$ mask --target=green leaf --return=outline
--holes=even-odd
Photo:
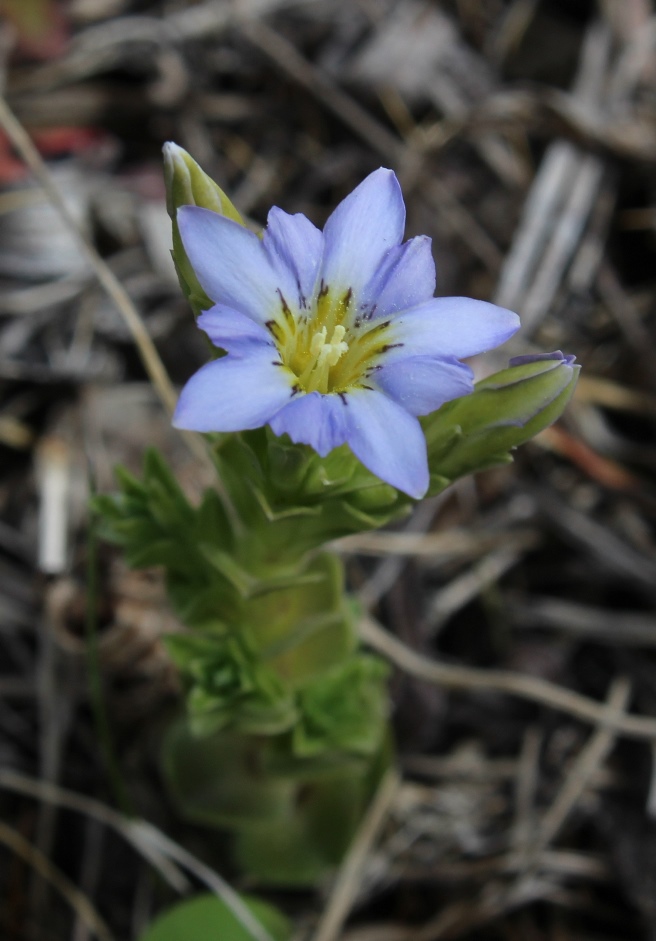
[[[184,671],[189,670],[192,663],[196,662],[201,658],[212,653],[217,643],[222,642],[228,634],[228,629],[217,626],[214,629],[186,634],[172,634],[164,636],[162,640],[170,657],[179,668]]]
[[[312,886],[340,863],[349,846],[366,805],[368,794],[366,775],[361,767],[332,777],[304,783],[297,791],[297,798],[292,812],[284,819],[272,819],[255,827],[247,828],[237,834],[235,845],[236,857],[242,869],[265,884],[282,887]]]
[[[199,543],[205,543],[219,545],[228,551],[233,550],[234,540],[231,523],[220,496],[214,489],[207,489],[204,494],[201,503],[196,512],[193,530],[193,539]]]
[[[226,727],[236,728],[247,734],[273,735],[288,730],[296,722],[297,714],[294,698],[288,686],[272,668],[261,660],[248,641],[244,630],[238,633],[218,630],[183,635],[174,635],[166,643],[172,658],[181,670],[189,688],[187,701],[192,731],[199,735],[207,735]]]
[[[275,886],[312,886],[340,863],[356,832],[368,803],[392,760],[391,742],[386,736],[375,754],[355,761],[343,762],[333,757],[328,769],[314,774],[298,774],[294,798],[286,813],[255,826],[244,828],[236,837],[236,857],[245,871],[263,883]],[[296,759],[295,764],[298,769],[310,768],[314,762]],[[291,766],[288,773],[296,774]]]
[[[201,738],[193,735],[188,718],[181,718],[171,725],[165,735],[161,755],[163,776],[173,800],[184,817],[194,822],[216,827],[233,829],[287,817],[293,805],[295,786],[293,779],[268,774],[268,756],[276,739],[247,736],[228,730]]]
[[[312,677],[320,675],[342,661],[355,649],[356,633],[351,610],[344,605],[344,577],[342,562],[331,554],[323,553],[313,559],[297,581],[250,600],[243,608],[243,622],[249,629],[260,656],[264,657],[272,669],[293,687],[307,683]]]
[[[238,618],[240,609],[239,601],[232,586],[217,575],[208,585],[199,580],[193,580],[189,578],[171,577],[167,578],[167,588],[170,599],[178,617],[185,625],[195,630],[213,629]]]
[[[242,923],[222,899],[210,894],[205,894],[178,903],[159,916],[140,937],[139,941],[252,941],[255,937]],[[276,908],[252,896],[240,896],[248,909],[276,941],[287,941],[291,936],[291,926],[287,918]]]
[[[362,655],[352,658],[311,683],[299,693],[300,719],[293,731],[293,750],[300,757],[310,757],[326,751],[345,751],[371,756],[380,747],[387,719],[388,703],[386,680],[389,673],[389,667],[375,656]]]
[[[179,548],[171,539],[143,538],[125,547],[124,552],[126,563],[132,568],[142,568],[156,566],[173,567],[177,565],[179,557]]]
[[[225,551],[216,546],[205,543],[201,543],[198,548],[205,560],[232,585],[241,596],[245,598],[254,593],[258,586],[258,580],[236,561],[233,554]]]
[[[330,759],[298,759],[289,750],[289,735],[272,738],[250,737],[227,731],[202,739],[194,738],[186,720],[179,720],[166,733],[162,755],[164,777],[173,801],[184,816],[193,822],[229,829],[235,833],[237,859],[247,873],[271,885],[310,886],[340,862],[356,830],[368,802],[392,759],[390,736],[385,735],[377,752],[369,756],[330,755]]]
[[[141,481],[123,466],[119,465],[114,468],[114,473],[118,484],[122,492],[127,496],[131,496],[141,502],[146,496],[147,491],[143,482]]]
[[[226,435],[218,440],[213,451],[213,455],[219,475],[243,524],[245,529],[251,529],[255,526],[261,526],[264,520],[261,508],[253,493],[255,488],[263,489],[265,483],[264,470],[258,454],[257,443],[257,433],[259,429],[253,432]]]

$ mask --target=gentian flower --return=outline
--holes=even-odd
[[[369,175],[333,212],[321,233],[303,214],[291,215],[274,206],[262,238],[220,214],[195,206],[182,206],[176,215],[183,244],[200,285],[215,305],[201,314],[197,322],[215,345],[229,354],[203,366],[184,387],[173,419],[176,427],[204,432],[249,430],[268,423],[276,435],[288,434],[292,441],[309,445],[322,456],[344,443],[373,474],[416,499],[425,495],[429,480],[426,444],[418,418],[473,390],[473,373],[460,359],[488,350],[507,340],[520,326],[516,313],[470,298],[434,298],[435,272],[430,239],[421,235],[402,244],[406,214],[399,184],[393,172],[382,168]]]

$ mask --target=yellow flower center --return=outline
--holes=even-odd
[[[316,391],[323,394],[340,393],[355,387],[364,387],[368,376],[375,370],[377,357],[391,346],[388,341],[389,320],[373,320],[357,316],[353,309],[352,294],[350,289],[340,298],[335,298],[330,290],[322,284],[321,289],[310,310],[303,310],[297,314],[292,313],[285,299],[279,291],[282,316],[268,322],[267,326],[275,339],[283,363],[297,378],[298,391],[311,392]]]

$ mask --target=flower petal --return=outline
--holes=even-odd
[[[183,206],[178,210],[177,219],[184,248],[202,287],[211,299],[236,309],[262,324],[278,317],[281,311],[281,295],[291,303],[297,298],[297,287],[292,273],[281,267],[274,268],[259,238],[244,227],[214,212],[195,206]]]
[[[175,427],[204,432],[223,432],[244,430],[262,426],[291,399],[294,376],[283,367],[273,365],[270,352],[267,348],[244,359],[228,356],[204,365],[184,386],[172,421]]]
[[[433,299],[393,318],[389,328],[390,346],[396,345],[385,353],[385,361],[395,361],[407,356],[424,355],[459,358],[475,355],[500,345],[516,332],[520,325],[519,317],[513,312],[486,302],[460,297],[448,297]]]
[[[435,290],[436,282],[435,264],[432,256],[431,239],[426,236],[419,236],[391,249],[382,261],[373,277],[365,287],[358,304],[359,310],[368,315],[379,317],[416,306],[432,298]]]
[[[373,374],[375,385],[407,411],[416,416],[426,415],[434,411],[446,402],[467,394],[473,391],[473,373],[469,367],[454,359],[444,359],[428,356],[415,356],[384,364]]]
[[[287,271],[292,272],[297,282],[299,295],[298,301],[300,307],[306,307],[313,296],[323,252],[323,234],[302,213],[291,215],[274,206],[268,214],[267,226],[263,236],[263,245],[276,269],[281,266]]]
[[[351,288],[356,298],[374,275],[386,253],[402,241],[405,221],[405,210],[398,180],[391,170],[381,168],[368,176],[339,204],[327,221],[324,228],[324,255],[321,276],[328,288],[343,294]]]
[[[575,361],[577,357],[573,354],[564,354],[559,350],[556,351],[532,354],[525,354],[516,356],[511,358],[508,363],[509,367],[519,366],[542,361],[554,361],[558,363],[564,363],[571,366]]]
[[[369,470],[381,479],[416,499],[422,498],[428,488],[429,474],[425,439],[419,422],[403,408],[380,391],[362,389],[350,392],[343,396],[347,441],[352,451]]]
[[[330,451],[344,443],[346,439],[346,430],[343,404],[338,395],[323,395],[317,392],[313,392],[295,398],[270,420],[270,426],[276,435],[288,434],[294,443],[309,444],[320,456],[325,457]]]
[[[271,358],[276,358],[276,347],[268,330],[244,314],[224,305],[217,304],[197,318],[197,326],[206,333],[213,344],[233,355],[238,356],[251,355],[255,346],[270,346]]]

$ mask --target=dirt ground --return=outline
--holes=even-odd
[[[203,463],[169,425],[167,402],[207,355],[172,271],[160,154],[167,139],[188,149],[250,219],[262,224],[271,205],[308,215],[317,225],[366,174],[382,164],[398,173],[408,206],[408,233],[432,236],[440,293],[490,299],[521,314],[523,329],[505,348],[472,363],[478,375],[490,373],[514,353],[563,349],[584,365],[576,396],[563,419],[518,453],[513,464],[464,481],[420,507],[402,527],[342,541],[351,587],[367,611],[363,639],[391,660],[400,775],[385,797],[377,825],[362,834],[348,872],[311,893],[263,893],[293,917],[299,939],[330,941],[645,941],[656,938],[656,303],[656,13],[647,0],[67,0],[0,0],[0,482],[0,936],[8,941],[134,940],[151,918],[189,886],[175,852],[134,833],[121,809],[147,820],[192,855],[186,872],[197,889],[205,882],[201,860],[242,889],[220,838],[178,820],[162,791],[156,743],[180,691],[159,638],[175,628],[157,572],[129,573],[106,547],[90,559],[86,504],[91,484],[109,491],[117,461],[137,470],[147,443],[164,450],[191,494],[207,482]],[[84,639],[89,581],[96,571],[101,633],[96,653]]]

